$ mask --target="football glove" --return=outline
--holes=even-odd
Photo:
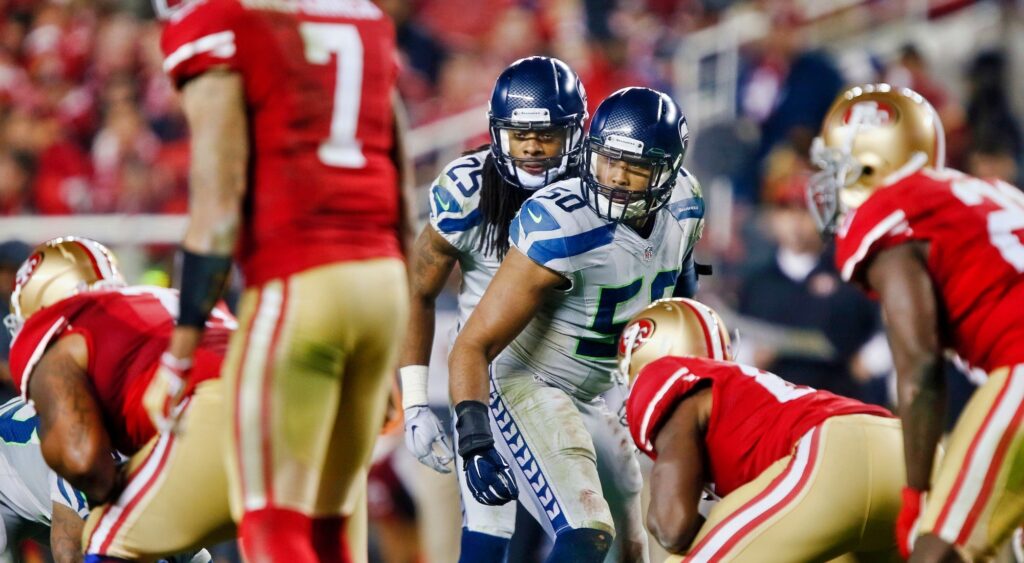
[[[166,351],[161,357],[158,367],[143,396],[143,404],[156,430],[161,433],[166,433],[175,429],[183,407],[183,402],[189,374],[192,366],[192,359],[179,359]]]
[[[426,405],[410,406],[404,409],[404,438],[407,449],[423,464],[440,473],[446,474],[452,471],[447,466],[453,458],[454,454],[443,427],[435,414]]]
[[[467,455],[463,458],[465,475],[467,484],[475,499],[482,504],[494,506],[503,505],[517,498],[518,490],[515,479],[509,466],[497,451],[492,446],[481,451]]]
[[[902,490],[902,502],[895,529],[898,548],[903,559],[909,559],[917,534],[917,525],[925,500],[926,492],[905,486]]]

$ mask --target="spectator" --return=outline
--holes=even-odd
[[[1011,106],[1009,96],[1010,86],[1006,74],[1006,55],[1000,51],[986,51],[976,56],[970,65],[967,73],[968,97],[966,113],[967,117],[968,152],[975,157],[1003,153],[1013,156],[1013,160],[1019,162],[1024,145],[1020,123]]]
[[[752,320],[743,331],[752,342],[741,347],[757,366],[777,374],[792,382],[878,403],[885,403],[884,383],[871,383],[875,372],[887,372],[887,350],[874,339],[881,331],[879,309],[855,289],[841,282],[835,269],[832,254],[827,250],[806,205],[804,197],[807,165],[794,149],[782,147],[773,152],[768,160],[765,195],[769,232],[778,246],[771,260],[745,278],[740,291],[738,313]]]

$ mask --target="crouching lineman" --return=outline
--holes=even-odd
[[[502,505],[522,494],[521,501],[555,541],[547,561],[588,562],[605,560],[647,561],[647,538],[641,522],[639,466],[624,430],[599,396],[614,386],[615,344],[626,319],[656,299],[678,291],[691,292],[690,278],[683,272],[702,229],[704,203],[695,180],[681,167],[687,143],[685,117],[669,96],[646,88],[626,88],[611,95],[598,106],[584,144],[580,178],[566,179],[537,191],[524,203],[510,227],[511,248],[456,341],[449,359],[451,392],[455,407],[458,448],[468,486],[476,499],[486,504]],[[492,434],[490,424],[492,416],[501,432]]]
[[[651,499],[647,520],[649,530],[668,551],[686,555],[668,561],[718,561],[784,562],[825,561],[851,552],[860,561],[899,561],[893,530],[899,510],[903,475],[901,426],[887,410],[803,386],[795,386],[770,373],[733,362],[729,333],[719,316],[711,308],[690,299],[668,299],[657,302],[636,316],[624,330],[618,353],[620,371],[633,381],[626,406],[630,432],[637,447],[655,461],[651,476]],[[704,489],[711,487],[720,500],[706,520],[697,511]]]
[[[234,530],[229,508],[226,474],[221,456],[224,424],[219,371],[234,318],[220,306],[209,320],[200,346],[182,415],[183,432],[156,435],[141,398],[160,362],[177,315],[178,298],[175,291],[158,288],[126,287],[111,252],[95,241],[68,237],[41,244],[19,269],[11,299],[11,317],[7,324],[16,331],[10,354],[12,376],[24,399],[32,401],[38,413],[40,446],[44,460],[87,498],[92,508],[82,538],[89,562],[147,560],[232,537]],[[132,456],[125,469],[115,466],[115,450]]]

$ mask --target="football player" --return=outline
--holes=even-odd
[[[195,431],[157,436],[142,403],[142,395],[153,377],[170,337],[178,307],[177,293],[168,289],[126,286],[111,252],[95,241],[65,236],[40,245],[19,269],[11,299],[11,316],[4,321],[16,331],[10,355],[12,377],[24,400],[32,402],[37,412],[39,448],[47,464],[83,494],[92,508],[78,549],[84,544],[91,562],[135,560],[188,551],[210,541],[230,538],[234,530],[228,503],[223,459],[215,453],[223,451],[223,435],[212,430],[224,423],[218,376],[230,332],[237,324],[222,305],[214,310],[196,354],[193,376],[181,407],[183,424],[192,426]],[[115,451],[132,456],[125,468],[117,467]]]
[[[651,499],[647,519],[648,528],[668,551],[685,555],[668,561],[825,561],[850,552],[860,561],[899,561],[893,529],[898,512],[903,478],[900,425],[886,409],[791,383],[751,366],[733,363],[731,340],[724,322],[710,307],[689,299],[667,299],[655,303],[637,315],[623,331],[618,351],[619,371],[632,382],[626,409],[630,432],[637,447],[655,461],[651,476]],[[721,499],[706,518],[697,509],[706,489]]]
[[[349,560],[344,521],[356,508],[374,442],[384,419],[391,378],[407,317],[408,295],[402,253],[407,218],[400,186],[404,177],[393,95],[396,75],[395,31],[389,18],[371,0],[311,0],[307,1],[209,0],[185,2],[169,13],[162,33],[164,68],[179,89],[191,136],[190,218],[180,251],[181,311],[158,377],[147,394],[147,406],[160,427],[170,427],[207,317],[228,279],[234,252],[247,285],[240,302],[240,326],[225,365],[225,389],[231,389],[228,464],[233,513],[240,522],[243,553],[252,561],[307,562]]]
[[[0,534],[0,552],[4,552],[9,542],[15,539],[25,531],[41,526],[49,529],[49,543],[52,556],[57,563],[73,563],[82,561],[81,538],[84,518],[89,514],[84,495],[75,489],[46,465],[39,447],[38,419],[32,406],[15,397],[0,407],[0,514],[3,518],[3,530]]]
[[[491,144],[448,164],[432,185],[430,196],[430,224],[420,233],[411,260],[411,293],[410,326],[400,363],[407,448],[423,463],[443,473],[451,471],[446,466],[453,456],[444,429],[427,404],[428,365],[435,327],[435,301],[457,262],[460,268],[459,326],[465,323],[509,249],[509,226],[523,201],[542,186],[576,174],[586,116],[586,96],[577,75],[561,60],[545,57],[531,57],[514,62],[498,76],[490,103],[489,114]],[[463,508],[462,561],[499,561],[504,558],[514,526],[516,505],[492,506],[479,503],[472,496],[460,474]]]
[[[669,96],[646,88],[624,88],[600,103],[584,143],[580,176],[542,188],[524,203],[510,227],[511,249],[455,342],[449,361],[451,393],[456,415],[456,437],[468,487],[481,503],[499,505],[524,494],[522,501],[555,541],[548,561],[601,561],[615,544],[613,560],[646,561],[647,539],[640,520],[640,471],[625,431],[599,396],[612,387],[616,339],[627,318],[654,300],[677,291],[692,290],[679,274],[702,230],[704,204],[697,182],[681,167],[688,140],[684,116]],[[498,431],[491,431],[492,416]]]
[[[913,550],[913,561],[977,560],[989,556],[1024,519],[1024,471],[1018,463],[1024,441],[1024,324],[1019,313],[1024,307],[1024,194],[1009,184],[975,178],[944,167],[944,135],[941,122],[930,104],[911,90],[881,84],[855,87],[837,97],[812,148],[812,159],[821,169],[809,186],[809,204],[824,231],[836,235],[836,261],[842,276],[881,301],[898,377],[899,412],[903,425],[907,480],[897,532],[903,553]],[[987,381],[975,392],[950,436],[944,457],[932,480],[935,451],[943,429],[945,393],[943,349],[950,349],[972,368],[988,373]]]

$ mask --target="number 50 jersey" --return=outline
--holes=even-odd
[[[836,239],[836,262],[844,279],[862,284],[867,265],[879,253],[896,245],[916,241],[928,243],[927,267],[941,299],[943,345],[953,349],[971,366],[989,372],[1000,367],[1024,362],[1024,323],[1021,319],[1024,301],[1024,195],[1016,188],[1003,182],[987,182],[950,169],[936,171],[925,168],[876,191],[865,203],[847,217]]]
[[[555,183],[540,190],[524,203],[510,227],[511,244],[520,252],[538,264],[563,275],[572,285],[562,292],[553,292],[536,316],[506,350],[543,379],[583,400],[588,400],[608,390],[613,384],[617,338],[629,319],[655,300],[671,295],[683,261],[691,252],[703,229],[704,201],[698,183],[687,171],[681,170],[669,202],[649,218],[656,223],[647,239],[628,226],[601,218],[586,203],[581,180],[574,178]]]
[[[243,80],[249,131],[250,149],[244,224],[237,257],[250,286],[331,262],[399,256],[397,174],[390,156],[393,142],[391,96],[397,73],[394,27],[385,14],[369,0],[205,0],[188,3],[167,22],[163,32],[164,70],[179,87],[202,74],[223,69],[237,73]]]

